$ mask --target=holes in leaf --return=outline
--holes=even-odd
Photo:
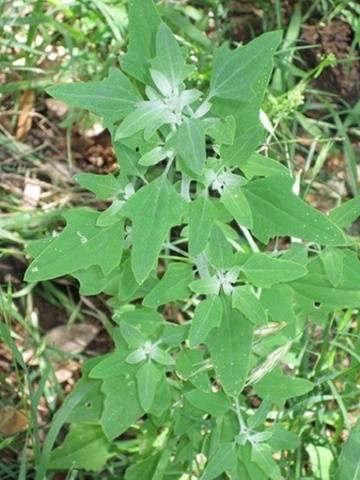
[[[92,402],[91,401],[87,401],[85,404],[85,407],[89,409],[90,408],[92,407]]]
[[[137,146],[135,149],[136,152],[139,152],[140,150],[139,146],[138,148]]]
[[[321,305],[321,302],[317,301],[314,301],[313,305],[315,307],[313,308],[320,309]]]

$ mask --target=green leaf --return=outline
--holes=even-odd
[[[235,139],[232,145],[223,145],[220,151],[221,157],[226,165],[241,166],[246,159],[251,155],[262,141],[264,134],[264,130],[259,120],[260,107],[262,103],[273,65],[272,57],[281,39],[281,32],[270,32],[262,35],[246,45],[230,51],[225,45],[215,50],[213,65],[213,71],[210,82],[210,93],[212,104],[212,110],[221,116],[234,115],[236,122],[236,130]]]
[[[135,309],[117,313],[113,318],[115,322],[119,324],[121,329],[125,326],[125,324],[135,328],[145,337],[153,337],[157,338],[160,334],[166,324],[165,323],[161,314],[149,308],[140,307]]]
[[[244,105],[243,102],[226,102],[234,107],[226,109],[226,113],[235,113],[233,109],[236,104],[238,108],[236,119],[237,126],[234,141],[232,145],[222,145],[220,149],[220,154],[224,164],[231,166],[241,167],[254,152],[257,147],[262,143],[264,136],[264,129],[259,121],[259,108],[253,103]],[[247,110],[250,110],[249,114]]]
[[[125,361],[129,350],[121,349],[117,349],[110,354],[103,357],[100,357],[98,362],[91,370],[89,374],[90,378],[106,380],[108,379],[112,379],[115,377],[119,377],[124,376],[129,373],[134,374],[134,367],[128,365]]]
[[[154,147],[156,148],[150,150],[143,155],[142,156],[139,161],[140,164],[144,166],[151,166],[156,164],[160,162],[168,157],[168,152],[162,147]]]
[[[185,393],[185,397],[188,402],[193,406],[217,418],[225,414],[230,408],[230,404],[227,398],[223,393],[219,392],[205,392],[198,390],[192,390]]]
[[[343,251],[335,248],[327,247],[320,254],[320,258],[322,262],[327,276],[331,284],[335,287],[339,286],[342,280],[343,272],[344,256]]]
[[[308,257],[308,252],[306,246],[302,244],[298,243],[292,243],[290,247],[281,255],[281,259],[286,260],[293,261],[302,265],[306,266],[309,260]]]
[[[129,43],[127,53],[121,58],[121,65],[124,71],[132,76],[144,84],[150,84],[151,80],[149,73],[149,62],[155,55],[155,45],[157,29],[161,22],[160,17],[152,0],[129,0]]]
[[[54,241],[54,237],[47,236],[49,237],[46,237],[34,240],[30,240],[29,242],[25,244],[25,252],[31,256],[34,257],[39,256],[42,252],[47,247]]]
[[[150,69],[150,73],[153,81],[156,87],[161,94],[165,97],[171,97],[173,94],[173,89],[171,84],[169,80],[164,74],[159,71],[154,69]],[[155,91],[149,90],[149,89],[153,88],[148,86],[148,87],[148,91],[152,92],[154,97],[158,95],[158,93],[154,90]]]
[[[116,438],[124,432],[144,414],[144,410],[141,406],[138,398],[136,382],[133,373],[134,366],[127,365],[129,379],[125,375],[117,377],[115,382],[113,377],[103,381],[102,390],[105,396],[104,403],[104,408],[101,420],[102,426],[107,437],[110,439]]]
[[[309,273],[305,276],[289,284],[294,291],[303,298],[308,300],[310,305],[323,305],[331,309],[342,308],[355,308],[360,306],[360,263],[357,254],[344,249],[343,272],[341,281],[336,288],[330,281],[323,265],[322,261],[318,258],[313,259],[307,266]]]
[[[321,446],[310,444],[306,445],[306,451],[309,457],[309,462],[311,470],[316,478],[321,478],[321,480],[329,480],[334,477],[330,474],[331,468],[334,458],[332,451],[328,448]]]
[[[339,461],[339,468],[336,475],[335,480],[360,480],[360,459],[359,455],[360,447],[360,421],[359,419],[351,431],[348,439],[342,449]]]
[[[200,119],[186,119],[181,125],[176,133],[175,146],[177,152],[186,168],[186,170],[191,172],[196,175],[200,175],[203,173],[206,159],[205,138],[205,132]]]
[[[272,407],[272,402],[268,399],[264,399],[261,404],[255,411],[253,415],[248,418],[247,423],[249,428],[253,430],[263,426]]]
[[[221,201],[237,222],[241,225],[248,228],[252,228],[253,221],[251,209],[249,205],[248,201],[246,197],[239,186],[226,186],[223,191],[221,197]]]
[[[272,434],[270,438],[267,442],[273,451],[288,450],[294,450],[299,447],[300,443],[299,437],[294,433],[290,431],[285,429],[278,424],[276,424],[268,429]]]
[[[209,253],[209,260],[212,265],[217,268],[223,269],[227,269],[232,267],[234,263],[234,256],[232,247],[227,238],[227,236],[224,231],[221,224],[214,224],[211,230],[210,235],[208,251]]]
[[[227,443],[221,444],[215,453],[210,459],[202,476],[200,480],[212,480],[217,478],[224,472],[229,469],[233,469],[236,464],[236,447],[234,443]]]
[[[109,76],[101,81],[97,81],[82,83],[67,83],[53,86],[47,89],[47,93],[58,100],[62,101],[73,107],[76,107],[88,110],[99,116],[104,118],[106,122],[113,123],[123,118],[133,110],[135,105],[142,98],[136,89],[124,74],[119,70],[115,68],[111,68],[109,72]]]
[[[72,273],[72,276],[78,280],[80,284],[80,294],[86,296],[91,295],[95,295],[101,292],[106,290],[113,282],[116,282],[119,276],[119,268],[116,269],[108,275],[104,275],[100,267],[96,266],[92,266],[90,268],[82,270],[78,270]]]
[[[30,265],[24,279],[29,282],[35,282],[42,281],[68,274],[81,269],[86,269],[95,265],[99,266],[106,276],[119,265],[121,259],[123,247],[123,228],[121,223],[102,228],[96,225],[100,213],[87,208],[77,208],[68,211],[64,214],[67,224],[63,231],[40,254]]]
[[[282,322],[289,325],[287,328],[282,330],[282,334],[287,333],[291,336],[295,336],[297,332],[297,319],[294,310],[294,294],[291,288],[287,285],[277,285],[270,288],[262,290],[260,298],[261,303],[268,313],[272,321],[277,322]]]
[[[276,368],[266,375],[253,386],[256,392],[262,399],[268,398],[275,403],[281,403],[291,398],[304,395],[309,392],[314,388],[314,384],[306,379],[284,375],[279,368]]]
[[[151,355],[152,360],[153,360],[161,365],[166,366],[174,365],[176,363],[175,362],[172,356],[167,352],[157,347],[156,347]]]
[[[147,341],[147,336],[143,334],[137,326],[130,324],[126,322],[121,322],[120,329],[121,334],[127,344],[129,348],[134,349],[138,348],[142,345]],[[130,362],[127,357],[127,361],[130,363],[138,363],[136,362]]]
[[[162,343],[167,344],[165,345],[177,347],[186,340],[188,331],[188,324],[177,324],[166,322],[163,330],[161,335],[161,339]]]
[[[247,479],[245,476],[244,480],[269,480],[269,476],[255,463],[253,462],[252,457],[252,451],[251,447],[249,443],[248,443],[243,446],[239,447],[239,459],[248,476]]]
[[[145,101],[139,102],[136,106],[124,119],[118,128],[116,129],[115,136],[116,141],[130,137],[147,128],[150,126],[151,128],[156,127],[152,130],[152,135],[156,130],[156,129],[167,123],[171,123],[173,120],[172,116],[169,116],[169,112],[164,103],[159,100],[154,100],[150,101]]]
[[[248,200],[253,216],[253,225],[252,232],[262,243],[267,243],[269,239],[275,236],[292,236],[326,245],[343,245],[346,241],[343,232],[330,220],[324,215],[309,205],[292,193],[292,179],[285,176],[272,176],[264,179],[253,180],[244,186],[243,190]]]
[[[216,210],[211,201],[206,195],[201,195],[189,204],[189,249],[191,257],[195,257],[201,253],[206,248],[212,226],[217,214]]]
[[[243,480],[264,480],[264,476],[260,477],[259,476],[255,477],[249,475],[248,471],[247,471],[243,462],[239,460],[237,464],[236,469],[234,473],[231,474],[236,475],[238,475],[234,477]],[[260,473],[262,473],[261,470]],[[267,480],[266,477],[265,480]]]
[[[80,387],[83,383],[88,382],[93,382],[95,386],[73,409],[70,414],[67,420],[70,424],[89,423],[98,423],[100,422],[103,409],[104,395],[101,391],[101,381],[81,378],[77,383],[75,388]]]
[[[121,210],[125,202],[124,200],[114,200],[110,206],[105,210],[101,212],[97,221],[97,226],[102,227],[110,226],[111,225],[115,223],[120,221],[121,217]]]
[[[251,458],[254,463],[258,465],[263,472],[272,480],[283,480],[279,467],[276,462],[272,456],[272,452],[270,447],[264,443],[260,443],[252,446],[252,451]]]
[[[220,290],[221,285],[220,284],[218,279],[215,275],[211,277],[203,278],[191,282],[189,286],[193,292],[200,294],[209,295],[218,295]]]
[[[171,85],[172,89],[177,88],[191,72],[194,67],[186,65],[182,52],[173,34],[168,26],[162,23],[161,23],[157,29],[156,40],[156,57],[151,62],[153,69],[163,74],[167,78]]]
[[[329,218],[336,224],[340,227],[350,227],[360,216],[360,195],[350,200],[333,209],[329,213]]]
[[[250,285],[245,285],[243,286],[239,286],[234,289],[232,297],[232,306],[237,309],[248,319],[256,326],[267,325],[267,316],[265,311],[259,299],[255,294],[252,289]]]
[[[134,277],[131,265],[131,258],[127,258],[121,265],[120,273],[118,279],[118,287],[116,295],[118,299],[122,302],[128,302],[135,299],[140,298],[147,294],[155,285],[157,281],[155,277],[155,272],[153,272],[143,284],[139,285]]]
[[[179,224],[186,207],[186,203],[182,197],[176,192],[165,176],[161,177],[137,191],[127,202],[123,208],[124,215],[127,215],[132,221],[132,239],[133,243],[131,259],[134,276],[138,283],[142,283],[148,276],[153,268],[155,268],[160,251],[171,227]]]
[[[220,298],[216,296],[211,297],[206,299],[199,303],[196,308],[190,325],[189,338],[189,343],[191,348],[205,341],[212,329],[220,325],[222,316],[222,304]]]
[[[98,200],[105,200],[114,197],[119,194],[120,190],[120,184],[117,178],[113,174],[102,175],[90,173],[81,173],[74,176],[75,180],[84,188],[90,191],[95,194]]]
[[[153,403],[158,383],[161,379],[161,373],[158,368],[151,361],[147,361],[140,367],[136,374],[137,384],[137,388],[140,404],[146,413],[150,409]]]
[[[109,456],[109,450],[110,444],[103,432],[101,426],[89,424],[76,424],[71,426],[70,430],[61,446],[55,449],[52,453],[49,468],[58,470],[82,469],[94,471],[100,470],[106,463]]]
[[[167,380],[165,376],[163,376],[158,385],[156,390],[155,397],[154,401],[150,410],[148,412],[156,417],[160,417],[167,414],[172,404],[173,399],[172,395],[172,391]]]
[[[206,341],[210,351],[210,355],[218,378],[226,393],[232,396],[238,396],[242,390],[245,384],[250,365],[250,355],[252,346],[253,328],[251,324],[238,310],[231,308],[230,299],[226,298],[222,298],[223,304],[223,310],[222,321],[219,327],[214,329],[208,337]]]
[[[173,301],[180,300],[185,300],[190,297],[189,283],[193,280],[192,266],[184,263],[171,263],[167,269],[164,275],[151,291],[147,294],[143,300],[143,305],[153,308],[156,308],[160,305],[166,304]]]
[[[282,164],[278,161],[271,158],[266,157],[258,153],[253,153],[245,162],[241,163],[240,167],[243,172],[248,179],[258,176],[265,177],[281,175],[289,176],[289,170]]]
[[[101,391],[101,381],[96,379],[89,378],[90,371],[101,361],[101,357],[91,358],[84,363],[82,367],[82,377],[76,384],[72,391],[72,395],[76,395],[76,391],[86,387],[86,385],[92,384],[94,388],[90,388],[89,390],[74,407],[67,418],[68,423],[99,423],[103,409],[104,394]]]
[[[217,144],[221,145],[222,144],[228,145],[232,145],[234,141],[235,132],[236,126],[236,122],[234,116],[228,114],[224,120],[220,118],[207,118],[203,119],[203,123],[206,127],[206,131],[207,135],[211,136]]]
[[[141,479],[162,480],[164,477],[164,472],[167,466],[170,456],[171,452],[166,449],[162,449],[162,451],[154,454],[148,457],[130,465],[127,469],[125,475],[124,480],[137,480]]]
[[[179,354],[176,359],[176,371],[183,379],[188,380],[199,390],[207,392],[211,391],[212,386],[207,371],[203,367],[204,365],[203,352],[197,350],[183,349]]]
[[[112,129],[112,142],[120,169],[120,175],[125,177],[134,175],[142,177],[146,168],[140,165],[139,161],[143,153],[145,153],[143,148],[145,140],[142,132],[129,138],[118,141],[115,140],[116,128]],[[154,144],[146,142],[149,148],[154,148]]]
[[[275,284],[283,282],[288,282],[304,276],[306,275],[307,269],[302,265],[294,262],[273,257],[265,253],[254,253],[241,267],[242,270],[251,283],[258,287],[270,287]]]
[[[281,40],[282,35],[280,31],[276,31],[263,34],[243,47],[241,46],[235,50],[230,50],[224,45],[214,51],[213,70],[210,81],[210,96],[223,98],[231,101],[238,100],[249,103],[254,102],[260,102],[263,98],[272,68],[272,57]]]

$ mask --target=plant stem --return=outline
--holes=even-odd
[[[240,433],[242,433],[247,430],[244,419],[243,419],[242,415],[238,398],[236,398],[234,399],[235,407],[235,413],[236,413],[240,429]]]
[[[248,243],[252,251],[257,253],[261,251],[260,250],[253,238],[250,232],[247,228],[242,226],[238,224],[239,227]]]
[[[192,201],[191,200],[190,195],[190,184],[191,180],[190,179],[187,175],[183,174],[182,176],[181,185],[181,196],[188,202]]]

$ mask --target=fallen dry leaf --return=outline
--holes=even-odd
[[[71,362],[61,363],[55,364],[54,368],[55,370],[55,376],[58,382],[61,383],[69,382],[73,377],[79,370],[81,365],[77,362],[69,361]]]
[[[53,328],[45,335],[45,339],[48,345],[53,347],[66,353],[70,353],[74,354],[82,352],[86,347],[96,336],[99,330],[97,326],[89,324],[76,324],[68,326],[63,325]]]
[[[24,411],[23,410],[19,410],[11,406],[5,406],[0,409],[0,435],[11,435],[22,432],[26,430],[28,426],[28,421]]]
[[[20,112],[17,124],[16,132],[15,136],[17,140],[24,139],[31,128],[32,124],[32,116],[31,114],[33,109],[35,98],[35,92],[32,90],[25,90],[22,94],[20,98],[19,105],[19,110]]]
[[[49,110],[55,114],[58,118],[63,118],[68,113],[69,107],[63,102],[50,98],[45,100],[45,102],[48,109]]]
[[[27,178],[25,180],[25,184],[23,194],[23,205],[25,208],[29,208],[33,209],[37,206],[40,199],[41,194],[42,190],[40,185],[35,179]]]

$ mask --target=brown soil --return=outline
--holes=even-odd
[[[301,37],[305,44],[312,45],[319,45],[309,49],[303,50],[303,56],[309,68],[313,68],[318,65],[324,55],[333,54],[340,61],[359,56],[359,51],[352,51],[351,46],[353,33],[349,25],[339,20],[335,20],[326,26],[316,25],[306,25],[303,27]],[[347,101],[352,105],[358,101],[360,94],[360,60],[350,60],[330,68],[325,69],[319,77],[314,82],[315,86],[327,92],[335,94],[339,97]]]

